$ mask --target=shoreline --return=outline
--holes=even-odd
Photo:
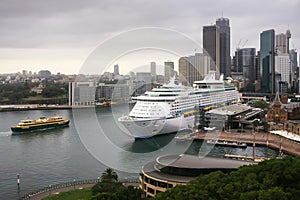
[[[16,105],[6,106],[0,105],[0,112],[18,111],[36,110],[62,110],[79,109],[85,109],[94,108],[98,108],[109,107],[107,106],[94,106],[96,105],[88,106],[79,106],[61,105],[35,105],[29,104],[31,105]]]
[[[280,150],[289,154],[297,156],[300,156],[300,143],[282,136],[271,133],[265,133],[259,132],[254,134],[250,133],[243,133],[217,132],[213,132],[211,133],[199,133],[193,138],[196,140],[207,140],[211,139],[218,140],[222,140],[230,142],[235,141],[243,142],[247,143],[247,145],[259,145],[269,147],[275,149]]]

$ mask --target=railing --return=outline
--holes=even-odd
[[[80,180],[70,181],[62,183],[54,184],[55,185],[50,185],[47,187],[42,188],[32,192],[29,192],[19,199],[22,200],[28,200],[32,197],[33,197],[42,193],[48,192],[50,193],[51,191],[56,189],[70,187],[80,185],[91,184],[95,184],[99,182],[100,182],[100,178],[96,178],[98,179],[90,179]],[[118,182],[125,183],[138,183],[140,179],[136,178],[121,178],[123,179],[118,179]]]

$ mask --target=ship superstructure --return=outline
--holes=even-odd
[[[203,80],[194,82],[193,87],[189,87],[181,85],[176,85],[173,81],[158,88],[155,88],[150,91],[148,91],[143,95],[132,98],[137,101],[135,105],[128,116],[124,116],[118,119],[129,131],[132,136],[136,138],[145,138],[157,135],[175,132],[194,127],[195,115],[199,109],[204,109],[224,104],[227,105],[238,101],[238,93],[235,87],[222,80],[223,79],[222,74],[219,80],[215,78],[215,72],[210,72]]]

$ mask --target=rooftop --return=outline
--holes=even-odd
[[[169,155],[158,157],[155,162],[150,162],[143,166],[142,172],[154,178],[167,181],[176,182],[186,183],[195,178],[196,177],[191,175],[194,173],[189,174],[192,176],[178,175],[164,172],[158,168],[165,167],[182,169],[186,170],[193,171],[197,170],[198,175],[206,172],[221,170],[234,170],[244,165],[249,165],[253,163],[251,162],[236,160],[218,158],[208,157],[200,157],[192,155],[183,154],[179,155]],[[179,170],[174,170],[177,171]]]
[[[232,105],[226,106],[214,109],[211,110],[206,113],[210,114],[225,115],[236,115],[242,113],[246,111],[250,111],[252,108],[253,110],[253,108],[244,104],[234,104]]]
[[[182,154],[180,155],[170,155],[158,157],[156,160],[156,164],[157,163],[164,166],[180,168],[193,169],[209,169],[213,168],[217,169],[218,168],[223,169],[227,168],[231,169],[233,168],[237,168],[243,165],[252,164],[248,162],[243,162],[235,160],[231,160],[219,158],[207,157],[200,157],[192,155]]]

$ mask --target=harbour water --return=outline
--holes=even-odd
[[[197,155],[205,155],[217,157],[222,157],[226,153],[246,155],[252,155],[253,147],[241,148],[236,148],[216,146],[212,148],[203,144],[199,141],[176,142],[174,138],[177,134],[171,134],[143,140],[134,141],[119,124],[116,119],[123,114],[128,111],[128,106],[120,106],[92,109],[62,110],[43,110],[8,112],[0,112],[0,200],[13,199],[17,199],[27,193],[50,185],[70,181],[84,179],[97,178],[108,167],[115,168],[121,178],[137,178],[142,165],[153,160],[158,156],[166,154],[179,153],[187,153]],[[48,117],[56,114],[60,115],[70,120],[70,126],[65,128],[34,132],[29,134],[15,135],[11,134],[10,127],[14,125],[21,120],[27,117],[34,119],[44,116]],[[263,147],[256,147],[256,156],[265,156],[266,149]],[[16,175],[18,172],[21,176],[20,188],[18,191]],[[270,157],[279,155],[277,151],[269,149],[268,152]]]

